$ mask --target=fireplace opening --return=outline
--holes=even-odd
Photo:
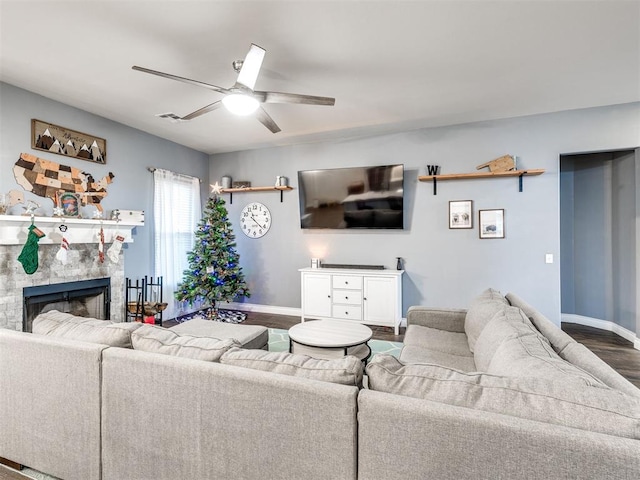
[[[108,320],[110,316],[110,278],[88,280],[29,287],[23,288],[23,331],[31,333],[33,320],[38,314],[51,310],[55,310],[79,316]]]

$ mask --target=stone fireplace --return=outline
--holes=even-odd
[[[124,321],[124,293],[125,289],[124,266],[124,249],[118,252],[118,262],[113,262],[106,254],[103,262],[99,263],[98,241],[99,233],[102,228],[105,242],[105,254],[117,235],[123,237],[124,244],[133,242],[133,232],[137,226],[144,226],[144,221],[86,219],[0,215],[0,328],[31,331],[26,309],[42,308],[66,311],[76,308],[80,316],[103,317],[116,322]],[[30,275],[26,274],[18,259],[27,238],[28,226],[33,223],[46,234],[38,243],[38,270]],[[63,231],[71,244],[67,257],[67,263],[63,265],[55,256],[59,249]],[[35,287],[44,287],[44,295],[61,295],[49,297],[35,305],[28,306],[26,299],[31,297]],[[99,282],[105,280],[110,284],[102,295],[94,293]],[[63,223],[68,229],[64,231],[60,228]]]
[[[124,319],[124,254],[120,252],[118,263],[114,263],[106,256],[103,264],[98,261],[98,244],[85,243],[87,244],[72,244],[68,254],[68,262],[65,266],[55,258],[59,245],[49,244],[39,245],[39,268],[32,276],[26,274],[17,259],[22,249],[22,245],[0,245],[0,327],[21,331],[26,328],[23,324],[24,288],[37,287],[101,279],[108,279],[110,284],[110,294],[107,299],[110,319],[117,322]],[[64,302],[72,303],[62,297],[59,309],[65,308]]]

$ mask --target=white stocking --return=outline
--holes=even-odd
[[[63,236],[61,242],[59,251],[56,254],[56,259],[60,261],[65,266],[68,262],[68,258],[69,242],[63,233]]]
[[[113,263],[118,263],[119,259],[119,254],[121,250],[124,241],[124,237],[118,234],[117,234],[114,239],[112,244],[107,251],[107,254]]]

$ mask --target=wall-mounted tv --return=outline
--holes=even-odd
[[[403,229],[403,188],[404,166],[401,164],[393,165],[358,167],[316,170],[298,171],[299,200],[301,227],[305,229]]]

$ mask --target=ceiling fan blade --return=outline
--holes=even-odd
[[[277,133],[281,131],[281,130],[278,126],[262,107],[258,107],[255,113],[257,119],[273,133]]]
[[[220,87],[202,82],[162,72],[149,69],[142,67],[136,66],[132,66],[132,69],[139,71],[182,82],[216,91],[220,93],[226,94],[230,93],[230,90]]]
[[[217,101],[213,103],[199,109],[181,118],[181,120],[190,120],[197,117],[217,109],[222,105],[222,101]]]
[[[335,98],[329,97],[325,97],[297,94],[277,92],[271,92],[255,91],[254,94],[256,97],[260,97],[263,103],[281,103],[298,104],[321,105],[333,106],[335,103]]]
[[[253,90],[266,52],[264,49],[252,43],[251,47],[244,60],[242,66],[238,75],[236,83],[244,86],[252,90]]]

